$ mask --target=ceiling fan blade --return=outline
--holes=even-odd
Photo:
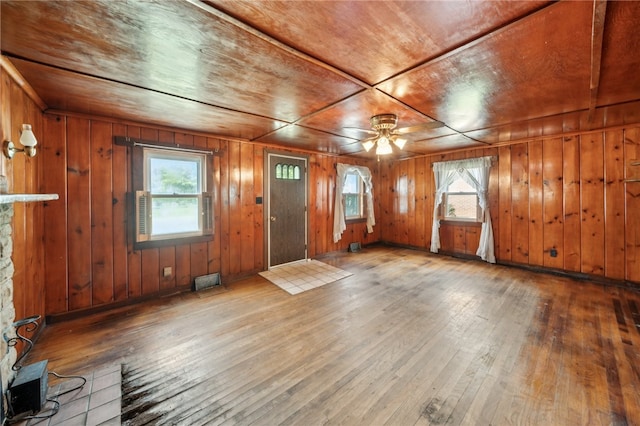
[[[433,129],[443,127],[444,123],[437,121],[426,123],[418,125],[405,127],[396,129],[392,132],[395,134],[405,134]]]
[[[374,130],[370,129],[365,129],[353,127],[345,127],[342,129],[347,130],[352,130],[369,133],[370,134],[377,135],[378,132]]]

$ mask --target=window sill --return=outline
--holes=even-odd
[[[440,219],[440,223],[442,224],[454,226],[482,227],[482,222],[480,222],[473,220],[462,220]]]
[[[156,240],[138,242],[134,242],[134,250],[141,250],[153,248],[158,248],[170,246],[176,246],[186,244],[213,241],[213,235],[202,235],[204,236],[199,236],[179,238]]]
[[[365,218],[356,218],[354,219],[345,219],[345,224],[350,225],[348,224],[364,223],[368,220]]]

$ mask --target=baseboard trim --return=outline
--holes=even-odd
[[[132,298],[117,302],[97,306],[78,310],[55,314],[46,315],[46,324],[52,324],[72,320],[90,315],[121,308],[132,306],[144,302],[174,295],[180,293],[189,292],[193,290],[191,285],[181,286],[148,295]]]
[[[496,260],[496,265],[506,266],[526,270],[537,273],[547,274],[569,278],[581,281],[587,281],[598,284],[623,288],[635,291],[640,291],[640,283],[627,280],[621,280],[595,275],[565,270],[528,265],[512,262]],[[439,250],[439,253],[433,253],[423,247],[416,247],[386,242],[381,242],[381,244],[392,247],[404,248],[409,249],[427,252],[435,256],[446,256],[460,259],[478,261],[483,262],[479,256]]]

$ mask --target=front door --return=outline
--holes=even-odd
[[[269,185],[268,191],[269,197],[267,201],[267,233],[269,267],[304,259],[307,258],[307,158],[268,153],[268,176],[267,181]]]

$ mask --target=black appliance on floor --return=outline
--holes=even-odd
[[[38,315],[19,320],[13,323],[16,331],[16,337],[9,338],[5,338],[9,346],[16,346],[19,342],[23,342],[25,346],[22,352],[12,367],[13,370],[17,372],[15,378],[9,385],[7,393],[7,403],[8,417],[14,417],[22,413],[31,412],[34,414],[40,411],[46,401],[46,396],[48,388],[48,381],[47,360],[41,361],[24,366],[21,365],[22,360],[31,350],[33,346],[33,342],[22,333],[26,332],[31,333],[37,329],[40,316]]]

